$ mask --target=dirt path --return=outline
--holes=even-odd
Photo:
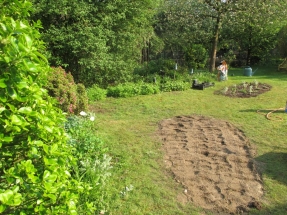
[[[176,181],[182,184],[184,188],[184,198],[180,198],[186,201],[190,201],[195,205],[219,214],[241,214],[248,211],[252,206],[260,210],[260,199],[263,194],[263,190],[262,181],[252,157],[255,155],[255,151],[250,148],[248,140],[243,133],[234,126],[227,122],[201,116],[193,115],[195,116],[180,116],[161,121],[159,125],[159,133],[163,141],[163,148],[165,152],[165,160],[166,166],[172,173]]]

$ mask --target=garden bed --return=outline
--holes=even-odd
[[[239,84],[235,84],[224,88],[220,90],[214,92],[214,94],[227,96],[230,97],[244,98],[255,97],[270,90],[271,90],[272,86],[265,83],[260,83],[256,81],[248,83],[249,82],[244,82]]]
[[[169,119],[162,120],[159,125],[159,134],[163,142],[163,149],[165,153],[165,163],[175,180],[183,186],[183,193],[178,195],[178,199],[183,202],[192,202],[194,205],[199,206],[215,214],[246,214],[252,208],[261,209],[261,199],[263,195],[263,187],[261,175],[259,174],[257,165],[253,158],[256,152],[250,145],[249,141],[241,131],[231,124],[227,122],[202,116],[194,115],[192,116],[179,116]]]

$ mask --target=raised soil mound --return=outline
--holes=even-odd
[[[228,122],[202,116],[194,115],[192,116],[179,116],[169,119],[162,120],[159,125],[159,133],[163,142],[163,149],[165,153],[165,160],[166,166],[171,172],[175,180],[183,186],[183,194],[178,195],[183,202],[190,201],[195,205],[203,208],[216,214],[243,214],[253,208],[261,209],[260,200],[263,194],[263,187],[261,177],[257,170],[257,166],[253,158],[255,151],[251,148],[248,140],[242,132],[234,126]]]

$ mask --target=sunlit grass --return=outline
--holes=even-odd
[[[260,67],[252,77],[243,76],[243,69],[229,69],[229,80],[225,82],[216,82],[215,86],[204,90],[189,90],[181,92],[160,93],[160,94],[117,99],[111,98],[93,104],[92,108],[96,113],[98,124],[98,134],[104,138],[109,145],[110,154],[113,158],[113,172],[110,184],[110,206],[108,214],[161,214],[165,215],[184,214],[208,214],[202,210],[191,205],[182,203],[183,188],[173,180],[172,176],[164,167],[161,143],[156,134],[159,121],[179,115],[199,114],[229,121],[242,130],[249,139],[252,145],[257,148],[256,158],[262,166],[265,193],[262,211],[253,211],[249,214],[286,214],[287,202],[287,143],[286,139],[287,113],[280,111],[273,113],[284,121],[277,121],[267,120],[264,115],[257,114],[257,109],[271,109],[285,107],[287,96],[287,74],[283,72],[277,72],[275,68]],[[242,83],[242,81],[251,82],[256,81],[272,85],[271,91],[252,98],[230,98],[223,95],[214,95],[214,91],[236,84]],[[126,187],[130,185],[134,186],[132,190],[122,194]]]

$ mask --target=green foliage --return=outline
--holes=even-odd
[[[165,59],[161,58],[157,60],[153,60],[144,64],[139,68],[136,68],[134,72],[135,75],[146,76],[153,74],[168,75],[169,73],[173,73],[175,70],[175,61],[171,59]]]
[[[155,84],[143,83],[127,83],[123,84],[120,84],[116,86],[112,86],[107,88],[107,96],[112,97],[130,97],[138,95],[142,95],[155,94],[160,92],[159,87],[159,86]]]
[[[199,83],[200,82],[214,82],[214,80],[216,80],[217,75],[215,73],[211,73],[207,71],[203,72],[196,72],[192,75],[192,79],[197,79]]]
[[[80,83],[78,83],[77,86],[77,112],[82,111],[88,110],[88,97],[86,89],[84,85]]]
[[[108,84],[128,81],[131,73],[141,58],[141,54],[142,48],[146,45],[143,41],[143,38],[153,38],[152,19],[159,1],[149,0],[141,1],[143,0],[127,1],[123,0],[115,1],[80,1],[76,0],[52,2],[48,0],[33,0],[35,10],[31,17],[34,21],[39,19],[43,24],[43,39],[47,44],[47,48],[50,54],[49,62],[54,66],[63,66],[66,70],[71,72],[76,82],[84,83],[86,87],[96,84],[106,87]]]
[[[191,87],[189,82],[186,82],[178,80],[169,80],[171,81],[167,81],[163,83],[162,83],[160,87],[161,91],[165,92],[178,91],[183,91],[189,89],[191,88],[189,87]]]
[[[73,155],[78,158],[77,165],[73,165],[73,175],[77,180],[89,185],[88,189],[80,194],[79,200],[77,204],[77,212],[80,214],[93,214],[96,212],[104,211],[107,207],[106,202],[106,184],[110,175],[111,163],[110,165],[111,157],[107,155],[108,149],[100,138],[95,135],[95,130],[90,128],[95,128],[94,116],[87,114],[84,112],[79,112],[84,116],[69,116],[65,126],[69,138],[68,143],[74,148]]]
[[[279,53],[282,58],[286,58],[287,56],[287,25],[285,25],[285,26],[281,28],[280,32],[279,32],[277,40],[278,40],[277,45]]]
[[[193,44],[190,48],[186,48],[185,53],[185,59],[187,62],[187,66],[190,68],[198,69],[199,68],[203,68],[205,67],[207,62],[208,56],[207,50],[205,49],[203,45],[197,44]]]
[[[72,114],[74,113],[76,114],[82,111],[86,111],[88,107],[88,99],[84,84],[76,84],[71,73],[66,73],[64,69],[60,67],[55,68],[53,67],[48,77],[48,83],[46,87],[48,91],[49,95],[57,99],[58,103],[58,107],[65,112]]]
[[[87,94],[90,101],[97,101],[105,99],[107,95],[107,90],[105,89],[100,88],[98,85],[92,85],[91,87],[87,89]]]
[[[38,24],[31,25],[23,19],[15,20],[0,13],[0,39],[1,43],[0,60],[0,161],[0,213],[9,214],[76,214],[79,193],[86,189],[85,184],[80,183],[71,176],[70,172],[71,168],[76,162],[71,153],[72,148],[66,144],[67,139],[63,126],[65,118],[61,111],[53,106],[54,102],[42,87],[45,82],[49,67],[45,57],[38,51],[44,48],[39,40]],[[21,1],[6,2],[5,8],[16,7],[24,14],[28,13],[29,8],[23,8],[28,5]]]

